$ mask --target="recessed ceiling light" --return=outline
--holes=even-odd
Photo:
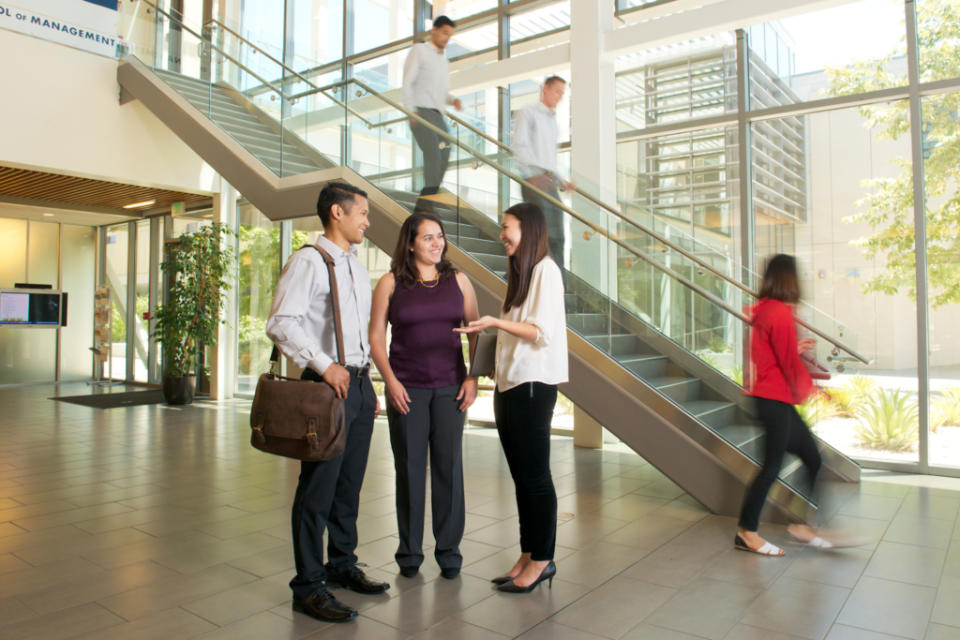
[[[55,214],[47,212],[46,212],[42,214],[45,217],[54,217]]]
[[[123,208],[128,209],[133,209],[148,206],[155,204],[156,200],[151,198],[150,200],[123,205]]]

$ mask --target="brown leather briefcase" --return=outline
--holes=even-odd
[[[279,350],[275,345],[271,357],[271,371],[259,377],[250,416],[252,446],[266,452],[303,461],[320,461],[334,458],[343,452],[346,441],[346,422],[345,399],[337,397],[333,387],[323,381],[311,381],[284,377],[275,373],[279,364]],[[338,293],[332,256],[318,247],[313,246],[322,255],[328,270],[339,361],[343,365],[343,342]]]

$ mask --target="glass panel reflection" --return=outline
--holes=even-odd
[[[960,283],[960,235],[957,231],[960,220],[960,190],[956,178],[957,141],[960,130],[956,115],[960,106],[960,93],[948,93],[924,98],[922,103],[925,189],[926,195],[926,227],[930,373],[929,424],[929,464],[960,468]],[[876,242],[886,249],[886,271],[893,277],[903,273],[895,282],[900,289],[909,293],[915,286],[905,278],[913,272],[900,266],[916,264],[906,247],[914,242],[907,229],[903,234],[878,234]],[[897,222],[912,213],[909,200],[890,188],[884,198],[876,200],[876,207],[884,207],[887,231],[899,230],[904,226]],[[895,116],[904,114],[892,114],[887,123],[892,124]]]
[[[106,228],[106,257],[105,272],[106,280],[104,284],[108,289],[111,306],[110,333],[111,339],[110,356],[105,373],[105,379],[125,379],[126,365],[126,340],[127,330],[126,323],[128,268],[128,235],[126,223]]]
[[[821,382],[825,392],[799,408],[820,438],[853,458],[916,462],[918,458],[916,307],[907,286],[890,286],[892,279],[913,282],[913,268],[884,261],[887,246],[908,246],[912,258],[912,241],[902,244],[912,233],[912,205],[900,197],[909,192],[912,178],[906,101],[866,107],[845,109],[754,124],[754,139],[761,135],[761,126],[777,132],[791,127],[803,132],[803,144],[793,150],[780,144],[779,156],[793,156],[792,164],[769,153],[754,153],[754,182],[767,181],[754,195],[757,270],[770,254],[782,252],[798,257],[804,299],[811,305],[798,310],[801,317],[872,359],[869,365],[860,364],[822,339],[817,339],[817,359],[837,368],[830,380]],[[793,195],[792,179],[803,178],[808,199],[799,202]],[[902,127],[888,127],[889,121],[898,121]],[[810,306],[821,312],[810,318]]]
[[[238,360],[237,393],[251,393],[255,390],[258,376],[267,370],[272,345],[265,332],[265,327],[281,267],[280,223],[270,221],[249,203],[238,204],[238,245],[237,322]]]
[[[907,83],[904,17],[903,2],[861,0],[839,6],[753,26],[748,29],[752,96],[751,105],[753,109],[838,95],[850,95],[883,88],[901,86]],[[850,27],[857,24],[857,37],[851,38]]]

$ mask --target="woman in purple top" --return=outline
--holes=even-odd
[[[478,318],[477,299],[469,280],[446,260],[446,245],[442,222],[431,214],[415,213],[403,222],[392,258],[390,271],[379,280],[373,295],[369,333],[372,358],[384,379],[391,443],[395,458],[397,519],[400,542],[395,557],[403,577],[415,577],[423,560],[422,545],[425,505],[425,486],[428,448],[430,459],[433,526],[436,559],[444,578],[457,578],[462,562],[459,546],[464,530],[465,514],[461,444],[466,409],[476,400],[477,380],[467,376],[460,336],[452,330]],[[385,345],[388,322],[392,332],[389,356]]]

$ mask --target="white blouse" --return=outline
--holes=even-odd
[[[526,382],[539,382],[547,384],[560,384],[568,381],[568,358],[563,284],[560,269],[550,257],[543,259],[534,267],[527,296],[522,305],[512,307],[510,311],[501,315],[502,319],[534,325],[537,329],[537,337],[535,341],[526,340],[502,330],[498,332],[495,367],[495,382],[501,393]]]

